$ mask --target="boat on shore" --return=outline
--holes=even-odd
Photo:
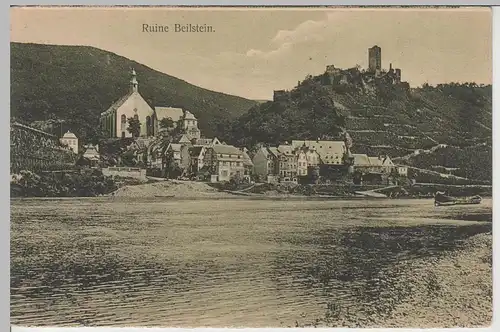
[[[455,197],[447,195],[446,194],[441,192],[437,192],[435,196],[435,198],[434,202],[435,206],[442,206],[457,205],[480,204],[482,200],[482,197],[478,195],[473,196],[469,197]]]

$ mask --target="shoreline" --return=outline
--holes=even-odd
[[[197,200],[288,200],[293,201],[297,200],[344,201],[375,201],[388,200],[392,201],[411,200],[432,200],[434,197],[399,197],[395,198],[387,197],[363,197],[341,196],[312,195],[308,196],[304,195],[295,195],[291,194],[287,195],[267,195],[263,194],[249,195],[228,194],[226,195],[209,195],[177,196],[168,197],[154,196],[140,196],[136,197],[128,196],[115,196],[111,195],[93,196],[57,196],[39,197],[35,196],[17,197],[10,197],[10,201],[21,200],[68,200],[77,199],[100,200],[116,200],[137,199],[156,199],[160,201]],[[483,199],[491,199],[493,196],[482,196]]]
[[[169,200],[190,199],[194,200],[203,199],[223,199],[234,200],[238,199],[261,200],[342,200],[347,201],[388,199],[392,200],[407,199],[433,199],[432,191],[400,187],[390,187],[368,186],[360,187],[345,185],[326,184],[322,185],[298,185],[292,186],[276,184],[255,184],[250,187],[251,191],[246,188],[238,188],[230,189],[204,182],[192,181],[164,180],[145,183],[127,184],[120,186],[112,191],[83,193],[77,192],[66,193],[37,191],[30,195],[24,196],[22,192],[18,195],[12,195],[13,186],[11,185],[11,199],[61,199],[92,198],[97,199],[130,197],[139,198],[155,198]],[[479,196],[486,198],[491,197],[490,192],[482,191]],[[465,190],[459,196],[472,196],[473,192]],[[386,190],[383,195],[381,190]]]

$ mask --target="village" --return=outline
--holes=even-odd
[[[369,156],[365,154],[355,154],[351,152],[352,140],[347,132],[342,133],[338,140],[295,140],[274,146],[260,144],[251,150],[246,147],[237,147],[220,140],[216,137],[204,137],[198,126],[198,120],[190,111],[180,108],[157,106],[152,108],[140,94],[137,73],[132,68],[129,92],[114,103],[105,111],[101,113],[100,121],[102,130],[109,135],[108,141],[131,140],[124,154],[132,156],[131,160],[119,157],[114,165],[105,165],[98,145],[84,145],[83,158],[88,166],[102,168],[103,174],[138,178],[153,177],[211,182],[222,182],[231,181],[279,183],[288,182],[303,184],[324,182],[328,183],[340,180],[349,180],[356,184],[397,184],[395,179],[407,176],[407,166],[394,164],[389,156]],[[76,154],[79,154],[79,144],[77,136],[68,130],[60,139],[60,143]]]

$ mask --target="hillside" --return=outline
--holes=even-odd
[[[295,139],[338,138],[338,134],[345,128],[354,140],[353,153],[387,154],[394,158],[411,155],[417,150],[427,150],[437,146],[445,145],[453,147],[453,159],[436,156],[425,162],[424,157],[404,159],[406,164],[429,167],[433,166],[460,167],[459,174],[467,174],[475,178],[491,177],[492,113],[492,95],[491,86],[478,86],[473,83],[459,84],[455,83],[441,84],[435,87],[425,85],[420,88],[411,88],[407,83],[396,81],[385,71],[379,78],[358,68],[352,68],[334,73],[326,73],[315,77],[309,76],[290,91],[282,91],[273,101],[258,105],[234,121],[225,139],[244,145],[251,146],[259,142],[274,145]],[[483,170],[474,171],[474,155],[481,156],[475,159]],[[480,146],[481,152],[475,153],[475,148]]]
[[[64,130],[74,127],[79,136],[92,138],[98,134],[91,130],[97,128],[99,114],[128,91],[129,74],[132,67],[137,71],[140,91],[144,98],[153,106],[170,106],[186,108],[198,117],[200,129],[207,136],[217,135],[217,129],[226,121],[242,114],[258,102],[197,87],[179,79],[157,71],[136,62],[106,51],[91,47],[81,46],[62,46],[16,43],[11,43],[11,116],[25,122],[30,122],[51,119],[67,120]]]

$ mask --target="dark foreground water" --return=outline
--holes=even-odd
[[[434,208],[431,200],[314,201],[210,200],[184,201],[96,198],[92,199],[11,200],[11,323],[15,325],[218,326],[274,327],[294,325],[296,321],[310,321],[323,317],[333,307],[341,305],[359,312],[369,312],[388,305],[382,300],[400,272],[397,268],[402,262],[428,256],[436,256],[453,249],[470,236],[491,230],[491,199],[479,205]]]

